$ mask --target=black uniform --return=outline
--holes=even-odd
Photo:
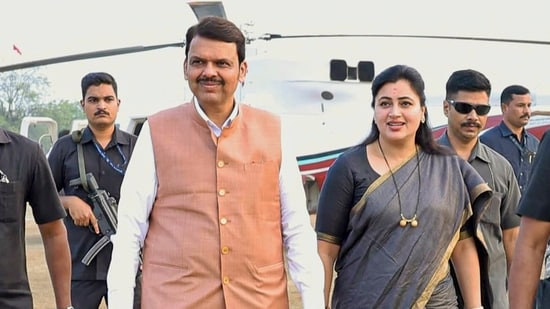
[[[46,158],[42,150],[38,144],[18,134],[0,129],[0,285],[0,308],[32,308],[33,304],[27,276],[25,248],[25,220],[27,203],[31,206],[34,219],[37,224],[45,224],[65,217],[65,212],[59,200]]]
[[[74,225],[72,218],[68,215],[64,222],[67,228],[72,260],[72,297],[75,308],[81,308],[77,306],[79,301],[88,298],[87,304],[94,298],[105,296],[107,292],[106,287],[106,281],[111,255],[112,247],[110,243],[94,258],[88,267],[80,261],[88,251],[101,237],[92,232],[91,228]],[[96,142],[91,130],[87,127],[82,131],[81,140],[85,164],[85,172],[93,174],[100,189],[106,190],[118,202],[120,195],[120,188],[127,165],[138,137],[116,128],[111,141],[104,149]],[[77,196],[88,203],[92,207],[92,202],[87,198],[88,193],[80,186],[69,186],[70,181],[80,177],[78,165],[77,147],[70,134],[66,135],[57,141],[50,152],[48,159],[56,185],[58,191],[63,191],[63,195],[72,195]],[[76,289],[75,286],[82,287]]]

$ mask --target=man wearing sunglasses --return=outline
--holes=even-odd
[[[474,209],[474,221],[475,229],[478,242],[478,253],[480,258],[482,295],[484,308],[508,308],[507,285],[507,274],[512,260],[515,244],[519,229],[519,218],[515,212],[520,198],[520,191],[511,165],[504,157],[479,141],[479,135],[485,126],[491,107],[489,102],[491,90],[490,81],[480,72],[468,69],[456,71],[450,76],[446,84],[446,98],[443,103],[444,112],[448,120],[448,128],[437,142],[450,147],[462,158],[470,163],[490,186],[493,191],[493,196],[488,204],[482,209]]]

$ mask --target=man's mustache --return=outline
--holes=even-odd
[[[461,124],[461,127],[469,127],[473,126],[479,128],[481,128],[481,124],[477,122],[465,122]]]
[[[94,116],[101,115],[101,114],[109,116],[110,115],[109,112],[108,112],[105,110],[99,110],[95,112],[94,115]]]
[[[213,78],[207,78],[201,77],[203,78],[199,78],[198,77],[197,82],[201,83],[200,82],[217,83],[223,86],[224,84],[225,86],[225,81],[223,79]]]

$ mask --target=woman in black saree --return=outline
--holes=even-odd
[[[386,69],[375,78],[372,85],[374,117],[371,132],[365,141],[342,154],[330,168],[321,193],[316,222],[319,252],[325,268],[325,302],[335,308],[458,308],[456,293],[450,273],[449,260],[453,263],[466,308],[481,308],[479,261],[473,238],[473,209],[479,214],[487,204],[491,191],[474,169],[450,150],[439,145],[434,141],[428,121],[423,78],[413,67],[397,65]],[[330,296],[334,269],[336,273],[331,303]]]

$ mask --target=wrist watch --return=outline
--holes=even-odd
[[[65,308],[63,309],[76,309],[71,305],[69,306],[68,306]]]

